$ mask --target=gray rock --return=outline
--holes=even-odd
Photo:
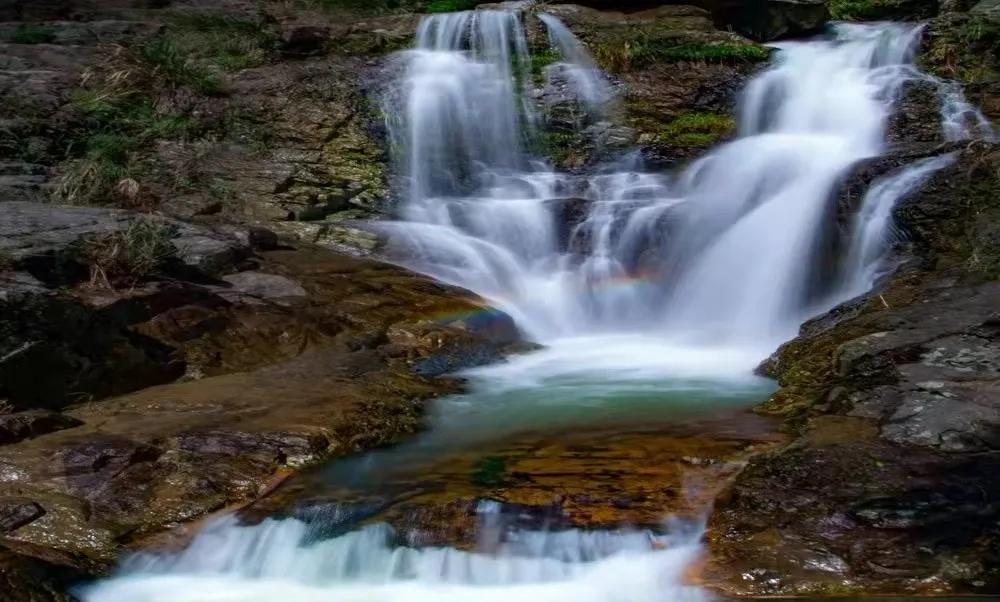
[[[220,296],[241,298],[245,296],[285,304],[294,298],[306,297],[308,293],[299,283],[283,276],[252,271],[246,271],[224,276],[223,280],[230,284],[232,288],[220,291]]]
[[[188,266],[213,276],[225,273],[249,253],[249,248],[234,237],[203,226],[183,222],[159,216],[146,216],[133,212],[107,208],[82,207],[20,202],[0,202],[0,249],[17,261],[46,256],[57,256],[65,253],[76,242],[86,237],[105,234],[124,229],[139,219],[154,219],[176,229],[176,235],[172,242],[177,250],[177,256]]]

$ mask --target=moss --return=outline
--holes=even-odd
[[[712,145],[735,130],[735,120],[730,116],[706,112],[690,112],[681,115],[666,124],[662,129],[659,135],[659,139],[662,143],[685,147],[706,146]]]
[[[501,456],[487,456],[476,463],[471,476],[472,483],[478,486],[485,487],[495,487],[503,484],[507,466],[507,459]]]
[[[463,11],[473,9],[477,5],[481,3],[479,0],[431,0],[426,6],[424,10],[428,13],[442,13]]]
[[[55,31],[52,27],[43,24],[23,23],[7,36],[6,41],[16,44],[35,44],[50,43],[55,40]]]
[[[616,72],[625,72],[655,63],[696,62],[735,64],[760,62],[768,59],[770,52],[766,47],[750,43],[739,43],[731,41],[691,40],[668,30],[635,27],[608,35],[605,39],[593,45],[594,54],[599,63],[607,69]]]
[[[565,164],[573,159],[579,153],[580,140],[578,136],[572,133],[555,131],[545,131],[539,133],[532,142],[531,146],[534,152],[547,157],[557,164]]]
[[[530,59],[530,71],[533,81],[537,82],[541,82],[546,67],[556,62],[560,59],[559,53],[555,50],[550,48],[542,51],[531,54]]]
[[[936,19],[929,30],[927,50],[920,56],[924,67],[938,75],[950,79],[957,79],[968,83],[987,82],[1000,77],[1000,22],[977,15],[955,14]]]

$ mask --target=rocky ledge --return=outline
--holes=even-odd
[[[436,377],[462,366],[493,360],[518,337],[512,322],[463,291],[448,288],[395,267],[318,250],[281,248],[273,234],[258,228],[212,227],[118,210],[1,202],[3,266],[0,270],[0,525],[0,593],[5,600],[65,599],[66,583],[105,570],[123,548],[161,531],[254,500],[290,471],[329,457],[386,444],[419,428],[425,399],[456,389],[457,381]],[[118,265],[105,260],[119,249],[148,249],[157,235],[171,251],[125,282]]]

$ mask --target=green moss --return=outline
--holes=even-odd
[[[8,36],[6,41],[16,44],[35,44],[50,43],[55,40],[55,32],[53,28],[47,25],[41,24],[25,23],[20,25]]]
[[[578,136],[572,133],[556,131],[543,131],[536,136],[531,145],[534,152],[550,159],[557,164],[564,164],[571,160],[577,153],[581,142]]]
[[[478,486],[485,487],[495,487],[503,484],[505,474],[507,466],[507,459],[501,456],[488,456],[476,462],[471,478],[472,483]]]
[[[481,3],[479,0],[431,0],[426,6],[424,10],[428,13],[442,13],[463,11],[472,9],[477,5]]]
[[[735,120],[730,116],[706,112],[690,112],[679,116],[665,125],[660,132],[659,138],[662,143],[686,147],[699,147],[712,145],[722,138],[735,130]]]
[[[606,34],[603,39],[592,45],[595,57],[604,68],[616,72],[625,72],[656,63],[697,62],[735,64],[760,62],[768,59],[770,52],[766,47],[755,44],[726,41],[696,40],[687,39],[670,30],[634,27],[626,30]]]
[[[560,59],[559,53],[555,50],[550,48],[539,52],[533,53],[530,57],[530,71],[533,81],[540,82],[543,76],[546,67],[556,62]]]

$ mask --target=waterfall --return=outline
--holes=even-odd
[[[517,12],[480,11],[427,18],[403,85],[408,103],[395,107],[397,138],[408,152],[411,197],[402,221],[385,225],[393,258],[413,268],[480,293],[511,314],[530,338],[546,343],[569,337],[636,333],[690,345],[753,349],[746,357],[761,357],[795,334],[800,322],[856,294],[876,258],[845,264],[859,274],[830,274],[824,246],[832,235],[835,192],[853,164],[884,152],[888,118],[905,82],[935,81],[941,94],[942,131],[949,139],[992,134],[987,121],[962,98],[959,88],[919,72],[912,62],[922,26],[899,24],[838,24],[827,39],[777,44],[775,64],[751,80],[738,102],[739,137],[705,155],[675,176],[647,173],[639,162],[625,160],[584,175],[555,172],[519,145],[533,134],[513,127],[531,123],[530,109],[516,105],[525,84],[508,66],[525,62],[523,36],[512,32],[522,24]],[[577,73],[575,88],[583,104],[601,105],[610,89],[579,41],[554,16],[542,14],[551,44]],[[451,81],[449,89],[472,91],[470,96],[445,97],[436,83],[434,94],[421,93],[427,79]],[[881,194],[900,198],[924,178],[902,178]],[[509,52],[497,50],[499,35],[476,32],[506,31]],[[429,173],[450,185],[425,186]],[[496,137],[482,138],[483,130],[504,132]],[[924,175],[943,164],[925,163]],[[505,100],[494,96],[502,88],[511,95]],[[582,215],[567,225],[567,212]],[[491,91],[489,100],[479,100],[483,89]],[[489,146],[477,156],[476,143]],[[426,32],[435,32],[434,43],[428,43]],[[892,209],[891,197],[878,204]]]
[[[881,275],[885,274],[892,266],[886,264],[888,253],[896,234],[892,221],[892,211],[898,201],[915,189],[933,173],[955,161],[954,153],[920,160],[872,183],[862,200],[860,211],[855,217],[853,228],[854,237],[846,259],[848,283],[845,290],[858,295],[871,289]]]
[[[912,62],[921,27],[886,23],[836,26],[829,38],[778,44],[774,64],[751,80],[740,98],[738,138],[707,153],[676,174],[651,174],[633,154],[584,174],[558,172],[532,150],[538,121],[531,101],[530,56],[523,15],[516,10],[480,10],[426,17],[420,25],[415,48],[402,54],[402,77],[386,97],[386,112],[398,166],[406,187],[400,220],[379,225],[389,237],[389,258],[435,277],[474,290],[508,312],[531,338],[546,343],[546,349],[487,369],[494,389],[439,403],[450,418],[437,420],[438,439],[429,442],[476,446],[485,428],[508,434],[527,424],[533,429],[577,428],[589,410],[610,421],[624,393],[641,400],[644,420],[672,386],[690,406],[754,389],[750,369],[810,316],[870,289],[891,264],[893,206],[953,159],[951,155],[921,160],[873,183],[849,229],[843,261],[829,263],[824,255],[834,233],[837,188],[856,162],[884,153],[888,118],[907,81],[934,82],[941,97],[942,134],[949,140],[997,134],[953,85],[919,72]],[[496,503],[480,504],[480,541],[477,550],[419,547],[385,525],[371,525],[330,538],[353,524],[317,525],[292,518],[243,527],[230,517],[207,527],[182,552],[134,556],[115,577],[79,591],[83,602],[237,602],[450,601],[681,602],[706,600],[701,589],[683,585],[683,571],[698,557],[698,533],[673,527],[669,537],[644,531],[521,531],[498,524]],[[579,103],[598,113],[612,96],[610,85],[569,30],[552,15],[540,15]],[[360,457],[376,467],[366,473],[346,459],[341,471],[366,480],[400,457]],[[549,403],[549,413],[572,416],[561,424],[529,412]],[[476,420],[462,415],[478,403],[485,408]],[[399,454],[417,456],[417,443]]]
[[[128,559],[117,578],[78,591],[82,602],[273,602],[278,599],[299,602],[415,602],[464,602],[471,600],[506,602],[513,598],[526,602],[605,602],[612,599],[624,602],[703,602],[708,597],[697,588],[679,585],[684,568],[698,555],[697,531],[669,537],[639,531],[605,532],[562,531],[557,533],[515,532],[489,551],[469,552],[448,548],[417,548],[407,546],[390,527],[378,523],[338,537],[316,540],[314,527],[297,519],[269,520],[253,527],[242,527],[229,517],[207,526],[183,552],[172,554],[141,554]],[[486,514],[494,504],[483,504]]]

